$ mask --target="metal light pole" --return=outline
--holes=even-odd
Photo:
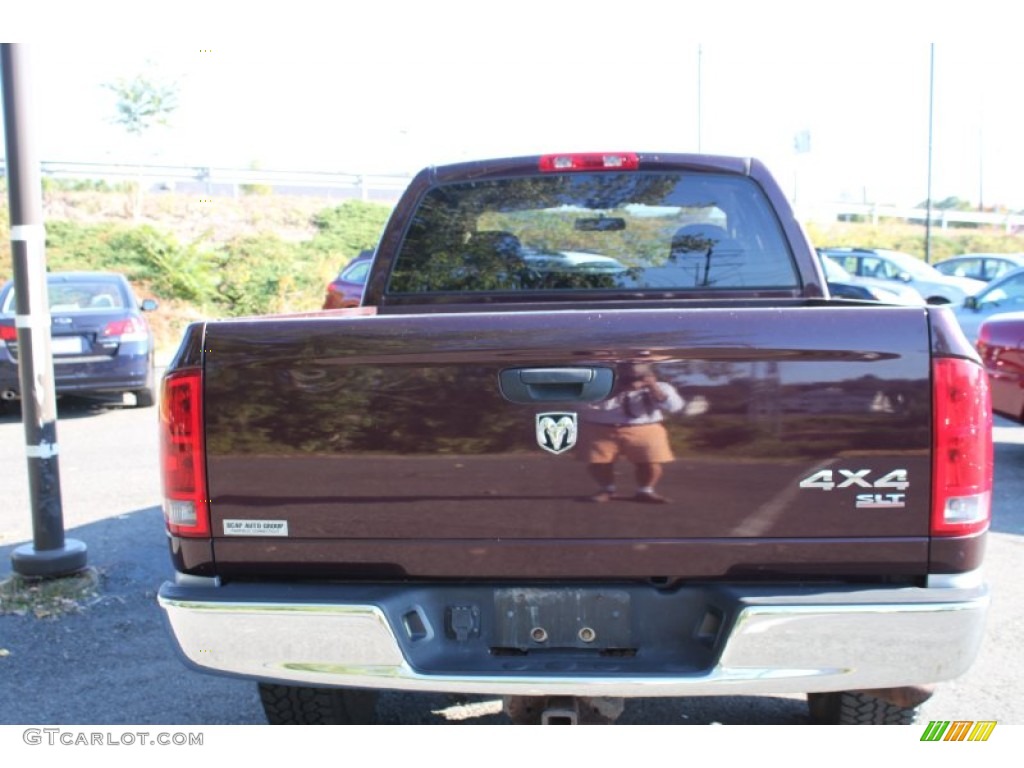
[[[932,194],[932,171],[933,137],[934,86],[934,58],[935,44],[931,42],[930,47],[929,92],[928,136],[927,181],[926,216],[925,262],[930,264],[931,240]]]
[[[11,557],[13,571],[24,576],[54,577],[80,571],[86,567],[87,551],[83,542],[65,539],[61,500],[56,429],[56,406],[45,259],[45,232],[43,224],[40,166],[35,151],[29,100],[28,53],[24,45],[0,43],[12,258],[16,296],[15,319],[17,334],[22,416],[26,442],[34,542],[16,548]]]
[[[981,106],[979,112],[978,139],[978,174],[979,192],[978,209],[979,213],[984,212],[984,137],[983,133],[984,125],[984,94],[981,95]]]
[[[702,45],[699,44],[697,55],[697,152],[702,153]]]

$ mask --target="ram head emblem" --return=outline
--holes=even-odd
[[[537,441],[541,448],[555,454],[560,454],[570,449],[576,444],[577,436],[577,414],[568,412],[550,412],[536,414],[536,429]]]

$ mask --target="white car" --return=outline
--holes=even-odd
[[[614,258],[598,254],[576,251],[547,251],[530,248],[523,248],[522,255],[524,260],[529,267],[538,271],[572,272],[596,274],[601,273],[610,273],[614,274],[625,272],[627,268],[620,262]]]
[[[1024,254],[1018,253],[966,253],[935,263],[935,268],[943,274],[953,276],[968,277],[981,280],[988,283],[1020,267],[1024,267]]]
[[[969,297],[959,306],[954,311],[962,329],[969,340],[973,343],[977,342],[979,328],[985,320],[995,315],[1024,311],[1024,268],[1020,268],[987,284],[986,288],[976,295]]]
[[[851,286],[854,291],[863,290],[873,300],[881,303],[913,306],[924,305],[925,301],[917,291],[902,283],[878,279],[857,277],[851,274],[830,257],[822,255],[820,257],[828,284],[834,295],[844,297],[843,286]],[[847,298],[862,298],[857,295],[851,295]]]
[[[943,275],[934,268],[915,256],[901,252],[883,249],[841,248],[820,248],[819,253],[835,260],[850,273],[858,277],[881,280],[893,285],[902,284],[914,288],[928,304],[947,304],[962,305],[964,300],[985,288],[985,282],[968,278]]]

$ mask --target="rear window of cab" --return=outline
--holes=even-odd
[[[724,174],[685,172],[606,172],[571,173],[454,183],[431,188],[422,198],[408,228],[388,284],[388,295],[417,294],[574,291],[610,291],[701,292],[744,289],[794,289],[800,286],[791,251],[773,211],[760,187],[747,177]]]

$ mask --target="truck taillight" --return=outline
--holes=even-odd
[[[541,156],[539,160],[539,170],[543,172],[621,170],[637,170],[639,166],[639,156],[635,153],[571,153],[569,154],[557,154]]]
[[[934,361],[933,456],[933,497],[931,531],[936,536],[966,535],[983,531],[989,526],[993,477],[992,412],[988,378],[984,370],[974,362],[963,359],[944,358]]]
[[[160,408],[160,440],[164,493],[164,514],[168,531],[174,536],[201,537],[210,535],[209,508],[206,486],[205,459],[202,410],[202,372],[198,369],[186,369],[169,374],[163,381]]]

